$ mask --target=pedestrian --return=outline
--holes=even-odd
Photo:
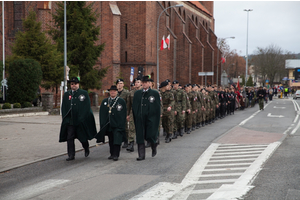
[[[269,100],[272,101],[273,95],[273,89],[271,89],[273,88],[269,89]]]
[[[117,95],[118,96],[124,100],[126,104],[127,104],[129,96],[130,95],[128,90],[126,89],[124,89],[124,80],[122,79],[118,79],[116,82],[116,86],[118,90]],[[128,146],[128,137],[129,131],[128,126],[128,122],[125,123],[126,140],[125,140],[123,145],[122,148],[127,148]]]
[[[260,110],[264,110],[264,102],[265,92],[262,87],[263,86],[260,86],[258,91],[257,92],[257,96],[259,100],[259,106]]]
[[[175,124],[174,124],[176,131],[177,129],[176,134],[172,139],[176,139],[177,138],[177,134],[181,136],[183,136],[184,132],[184,123],[186,107],[186,102],[187,100],[183,90],[179,88],[179,82],[176,80],[174,80],[172,84],[173,84],[173,88],[175,91],[175,97],[174,95],[175,101],[175,113],[174,111],[175,117],[174,116],[175,120],[174,119]]]
[[[125,100],[118,96],[118,90],[116,85],[112,85],[110,89],[108,89],[110,96],[102,101],[99,112],[100,130],[98,134],[94,137],[97,139],[97,143],[105,142],[105,135],[108,136],[109,142],[110,154],[111,155],[107,158],[116,161],[118,160],[120,153],[120,147],[122,142],[126,140],[125,126],[126,122],[127,110]]]
[[[67,142],[67,148],[68,156],[67,161],[75,160],[75,137],[80,141],[85,152],[85,157],[88,157],[89,153],[89,144],[88,140],[92,140],[97,132],[93,113],[91,109],[90,99],[88,94],[86,90],[79,89],[79,85],[80,81],[77,77],[73,77],[69,82],[72,89],[64,93],[61,111],[62,111],[62,120],[59,139],[59,142]]]
[[[145,140],[151,142],[152,156],[153,158],[157,153],[157,145],[158,129],[160,120],[160,116],[161,104],[159,93],[157,91],[150,89],[150,83],[149,76],[143,76],[142,81],[143,90],[137,90],[134,95],[132,109],[134,120],[136,132],[136,141],[138,145],[138,153],[139,157],[137,159],[138,161],[145,160]]]

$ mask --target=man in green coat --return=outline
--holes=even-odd
[[[138,151],[139,157],[136,159],[139,161],[145,159],[145,145],[144,140],[151,142],[152,153],[152,157],[156,156],[157,151],[156,149],[157,145],[158,129],[160,120],[161,102],[160,97],[158,92],[150,88],[150,81],[149,76],[144,76],[142,79],[143,90],[137,90],[134,94],[132,108],[135,125],[136,133],[136,141],[138,145]]]
[[[117,162],[120,154],[120,147],[122,143],[126,139],[125,128],[127,113],[127,109],[126,105],[125,100],[118,96],[117,95],[118,88],[113,84],[109,90],[110,96],[102,101],[99,112],[100,128],[100,132],[94,137],[97,139],[97,143],[104,142],[105,135],[107,135],[109,139],[110,155],[107,159],[112,159]]]
[[[89,156],[89,145],[88,140],[92,140],[97,132],[94,117],[90,104],[90,99],[88,93],[84,90],[79,89],[79,81],[77,77],[73,77],[69,82],[71,86],[71,90],[64,93],[61,111],[62,111],[62,122],[60,131],[59,142],[67,142],[68,158],[65,160],[69,161],[75,159],[75,145],[74,141],[76,137],[81,143],[85,151],[85,157]]]

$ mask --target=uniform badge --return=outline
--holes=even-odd
[[[107,105],[107,102],[104,102],[104,105]]]
[[[149,98],[149,102],[152,103],[155,101],[155,97],[154,96],[150,96]]]
[[[120,104],[119,103],[116,107],[117,111],[121,111],[123,108],[124,107]]]
[[[85,100],[85,96],[83,95],[81,95],[78,97],[80,101],[84,101]]]
[[[72,96],[70,94],[69,96],[69,100],[71,100]]]

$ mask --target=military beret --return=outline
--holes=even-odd
[[[131,88],[132,87],[136,85],[133,83],[130,84]]]
[[[153,79],[149,79],[150,82],[154,82],[154,80]]]
[[[124,80],[123,79],[119,79],[116,81],[116,85],[117,84],[120,82],[124,82]]]
[[[165,82],[170,83],[168,82],[172,82],[168,79],[166,79]]]
[[[175,80],[171,83],[174,84],[178,84],[180,83],[176,80]]]
[[[160,84],[160,88],[162,88],[168,85],[168,82],[164,81]]]

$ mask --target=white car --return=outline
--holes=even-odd
[[[300,98],[300,90],[298,90],[294,93],[293,98],[294,99]]]

